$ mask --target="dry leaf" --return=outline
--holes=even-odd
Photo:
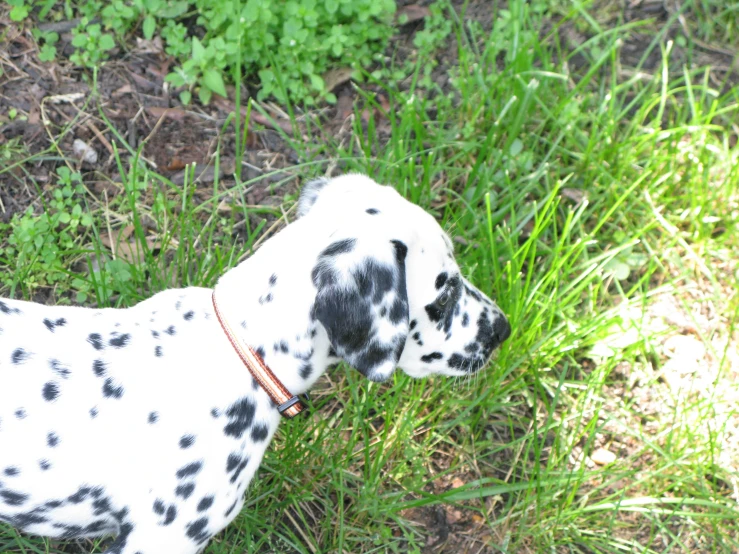
[[[124,95],[134,93],[130,83],[126,83],[111,93],[111,97],[117,98]]]
[[[582,189],[568,188],[563,188],[561,191],[561,196],[568,199],[573,201],[578,204],[582,202],[586,197],[585,193]]]
[[[158,118],[163,117],[167,117],[173,120],[182,121],[186,115],[187,115],[185,111],[179,108],[171,108],[155,106],[149,106],[151,107],[146,107],[146,111],[151,115]]]
[[[158,54],[163,52],[163,45],[162,40],[160,36],[156,36],[149,40],[139,37],[136,38],[136,47],[134,51],[138,53]]]
[[[351,79],[353,71],[353,69],[349,67],[341,67],[343,68],[333,69],[325,72],[322,77],[324,81],[326,90],[328,91],[332,91],[337,87],[345,83]]]
[[[452,509],[449,507],[447,507],[447,522],[450,524],[454,524],[458,522],[462,519],[463,515],[461,511],[456,509]]]
[[[403,25],[415,22],[423,19],[429,16],[430,12],[429,8],[416,4],[412,4],[403,7],[396,12],[396,21],[400,22],[402,17],[404,19],[401,24]]]
[[[130,225],[122,229],[112,229],[110,233],[101,235],[101,242],[110,249],[114,256],[133,264],[143,263],[145,259],[144,250],[133,235],[134,227]],[[149,251],[161,248],[161,242],[152,238],[146,237],[146,244]]]
[[[346,120],[349,116],[353,114],[353,99],[352,95],[347,93],[348,94],[341,94],[339,95],[336,107],[336,119],[340,121]]]

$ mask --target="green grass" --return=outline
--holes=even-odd
[[[736,131],[739,89],[720,94],[705,68],[669,67],[669,45],[654,41],[665,63],[650,79],[621,71],[618,48],[629,27],[607,28],[579,47],[589,64],[579,75],[566,73],[562,62],[576,54],[564,51],[555,31],[540,35],[544,17],[524,2],[512,0],[490,36],[459,20],[454,27],[459,59],[449,92],[437,91],[425,78],[426,59],[421,56],[403,84],[378,82],[390,99],[390,111],[365,92],[365,103],[376,108],[365,122],[359,105],[349,134],[336,138],[313,120],[306,137],[285,137],[305,162],[290,170],[304,179],[326,172],[328,158],[342,170],[365,171],[430,210],[457,240],[457,259],[473,282],[496,299],[515,329],[489,369],[466,380],[435,378],[418,382],[399,374],[387,385],[370,384],[347,367],[332,371],[316,387],[311,415],[283,423],[248,493],[243,513],[206,549],[207,554],[258,552],[421,552],[426,546],[435,510],[462,514],[455,541],[438,551],[543,552],[736,552],[739,548],[737,482],[736,382],[737,280],[739,201],[739,154]],[[253,181],[229,190],[216,181],[210,200],[195,203],[192,186],[177,187],[139,163],[119,140],[119,159],[125,192],[107,206],[84,194],[94,218],[91,228],[78,227],[71,244],[58,250],[55,264],[68,268],[104,253],[100,238],[122,222],[130,222],[145,258],[141,263],[101,262],[99,271],[81,271],[52,283],[59,298],[81,290],[99,304],[129,305],[171,285],[210,285],[254,246],[270,225],[253,223],[262,215],[282,216],[278,208],[246,209],[243,195]],[[695,324],[694,333],[707,350],[693,379],[676,379],[664,340],[682,334],[655,315],[657,302],[668,302]],[[16,271],[5,287],[27,297],[43,274],[38,257],[0,260]],[[1,553],[61,552],[59,545],[1,528]],[[588,457],[602,447],[617,454],[614,463],[600,467]],[[154,220],[159,253],[147,247],[143,218]],[[279,183],[273,187],[287,211],[296,200]],[[226,215],[216,209],[225,198],[233,198],[235,209]],[[559,24],[584,16],[579,8],[567,12]],[[381,140],[381,127],[389,128],[388,141]]]

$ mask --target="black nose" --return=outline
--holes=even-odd
[[[493,326],[493,330],[499,345],[502,343],[511,335],[511,328],[507,318],[501,315],[494,320]]]

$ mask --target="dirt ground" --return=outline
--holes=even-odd
[[[29,24],[23,27],[10,21],[6,11],[0,11],[0,36],[6,37],[0,49],[0,142],[29,154],[48,152],[43,158],[15,167],[0,186],[1,219],[7,221],[38,198],[34,182],[42,187],[51,183],[63,156],[79,166],[91,191],[98,196],[118,194],[120,178],[113,154],[115,137],[102,118],[107,119],[133,150],[143,143],[142,154],[150,166],[177,184],[183,182],[185,165],[197,162],[197,182],[204,198],[212,194],[214,153],[220,141],[219,183],[223,190],[234,185],[235,143],[232,130],[220,131],[234,105],[230,99],[218,99],[206,107],[197,102],[183,107],[176,96],[171,96],[163,80],[176,62],[162,51],[161,42],[138,39],[128,50],[114,49],[112,59],[100,68],[94,94],[90,73],[72,65],[65,57],[49,63],[40,62]],[[350,82],[342,81],[333,89],[339,101],[308,114],[298,113],[297,130],[293,128],[282,107],[268,102],[262,104],[272,119],[253,111],[247,147],[242,164],[242,178],[251,180],[267,173],[246,196],[249,204],[270,203],[271,184],[283,182],[282,194],[296,190],[297,180],[290,168],[303,160],[283,139],[282,134],[309,139],[300,127],[304,118],[319,118],[324,133],[336,137],[361,100]],[[598,21],[604,25],[648,19],[652,22],[627,36],[621,49],[623,76],[630,76],[657,31],[671,16],[665,3],[645,0],[622,3],[605,2]],[[674,44],[672,62],[677,69],[686,63],[695,67],[711,65],[711,84],[721,91],[739,82],[739,72],[731,49],[705,44],[690,51]],[[407,0],[398,2],[398,10],[411,15],[411,22],[399,27],[387,53],[399,60],[414,56],[413,35],[421,27],[430,0],[414,3]],[[560,26],[555,16],[541,31],[542,37],[552,32],[565,51],[573,51],[589,38],[587,30],[570,21]],[[477,20],[484,29],[491,29],[496,10],[505,8],[505,3],[472,0],[468,4],[465,18]],[[448,48],[441,49],[434,79],[445,88],[448,68],[456,64],[456,42],[450,39]],[[96,163],[79,162],[72,144],[79,139],[96,153]],[[648,79],[661,63],[660,49],[654,49],[639,69]],[[689,33],[682,17],[666,31],[668,39]],[[70,53],[71,32],[60,32],[60,51]],[[247,99],[254,89],[248,75],[242,86],[242,98]],[[576,54],[570,61],[570,69],[575,71],[587,61]],[[381,90],[375,90],[381,104],[388,103]],[[26,117],[9,118],[11,110]]]

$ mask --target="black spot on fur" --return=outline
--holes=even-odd
[[[97,535],[104,534],[109,528],[109,522],[104,519],[96,520],[89,524],[84,528],[83,535]],[[100,514],[95,514],[95,511],[93,515],[102,515]]]
[[[147,420],[149,424],[153,424],[157,422],[159,418],[159,416],[157,412],[150,412]]]
[[[433,352],[430,354],[424,355],[421,357],[421,361],[425,363],[429,363],[435,360],[439,360],[443,358],[443,354],[439,352]]]
[[[50,431],[47,435],[47,445],[52,448],[56,447],[59,443],[60,442],[59,438],[55,433],[51,432]]]
[[[404,320],[408,313],[408,309],[407,302],[401,298],[397,298],[393,304],[390,313],[389,318],[392,323],[397,325],[399,323]]]
[[[174,505],[170,505],[167,509],[165,518],[161,524],[164,526],[168,526],[176,519],[177,513],[176,507]]]
[[[369,259],[353,274],[359,288],[359,294],[364,298],[370,298],[374,304],[380,303],[385,295],[387,293],[393,289],[394,279],[393,267],[378,263],[375,260]]]
[[[356,244],[356,239],[351,238],[349,239],[345,239],[333,242],[325,249],[321,252],[320,257],[332,257],[337,255],[352,252]]]
[[[411,320],[409,325],[409,329],[412,330],[416,327],[417,323],[417,320],[413,319],[415,320]]]
[[[165,333],[171,336],[175,335],[176,334],[176,330],[174,326],[172,325],[170,325],[165,331]]]
[[[122,334],[118,336],[113,338],[109,340],[109,345],[117,348],[121,348],[126,346],[130,340],[130,334]]]
[[[120,399],[123,395],[124,391],[123,387],[116,385],[112,378],[107,378],[104,383],[102,390],[103,395],[107,398],[111,398]]]
[[[68,501],[74,504],[78,504],[86,500],[91,491],[90,487],[81,487],[77,492],[72,495],[68,497]]]
[[[463,327],[467,327],[469,323],[469,317],[468,313],[465,312],[462,317],[461,324]]]
[[[71,373],[71,370],[58,360],[54,359],[50,359],[49,364],[50,368],[61,377],[64,379],[67,379]]]
[[[226,470],[228,474],[237,467],[241,461],[241,456],[236,453],[230,453],[227,459],[227,465]]]
[[[477,301],[479,302],[482,301],[482,296],[476,291],[469,287],[469,286],[465,285],[464,288],[468,295],[469,295]]]
[[[0,490],[0,497],[7,505],[12,506],[22,506],[28,499],[28,495],[5,489]]]
[[[251,437],[252,441],[257,442],[261,442],[265,440],[268,435],[268,427],[264,424],[258,424],[253,427],[251,431]]]
[[[159,332],[155,330],[151,330],[151,335],[152,333],[153,338],[159,338]]]
[[[229,423],[224,428],[224,433],[228,436],[240,439],[252,424],[256,408],[255,404],[248,398],[245,397],[240,400],[231,406],[226,411],[226,415],[229,419]]]
[[[37,512],[32,511],[30,512],[17,514],[7,520],[8,523],[20,529],[23,529],[30,526],[48,522],[48,519]],[[0,520],[4,519],[0,516]]]
[[[28,352],[21,348],[17,348],[19,349],[14,350],[11,356],[11,360],[13,364],[20,364],[24,362],[29,356]]]
[[[17,467],[13,466],[9,466],[11,467],[7,467],[4,471],[4,474],[8,476],[18,476],[16,475],[20,474],[20,470]]]
[[[229,517],[236,507],[237,503],[238,503],[238,499],[236,500],[234,500],[233,504],[230,506],[224,514],[224,517]]]
[[[202,468],[202,462],[193,462],[181,468],[176,472],[176,478],[181,479],[188,477],[193,476],[199,473]]]
[[[44,459],[38,462],[40,469],[43,471],[50,469],[51,465],[49,461]]]
[[[235,471],[230,480],[230,483],[235,483],[245,467],[247,466],[249,460],[248,456],[240,461],[238,465],[235,470]]]
[[[476,353],[479,349],[480,351],[480,344],[476,342],[473,341],[465,345],[464,349],[466,353],[471,354]]]
[[[429,318],[433,322],[438,322],[442,319],[443,315],[443,311],[440,307],[435,304],[430,304],[425,306],[425,310]]]
[[[367,213],[371,215],[374,215],[379,213],[379,210],[378,210],[374,208],[370,208],[366,210],[366,214]]]
[[[312,374],[313,368],[311,363],[306,362],[301,365],[301,366],[299,370],[299,375],[300,373],[301,378],[306,379]]]
[[[153,512],[159,515],[163,515],[165,513],[166,509],[165,505],[163,501],[159,499],[157,499],[153,504]]]
[[[270,286],[274,286],[276,284],[277,280],[277,275],[273,273],[270,277],[269,280],[269,284]]]
[[[27,415],[26,411],[22,408],[18,408],[14,413],[17,419],[24,419]]]
[[[179,443],[179,445],[181,449],[185,449],[189,448],[193,445],[195,441],[195,437],[192,435],[186,435],[182,437],[181,436]]]
[[[162,347],[159,345],[158,344],[155,348],[155,356],[158,357],[162,357],[163,353]]]
[[[7,315],[12,314],[20,314],[21,310],[17,308],[11,308],[4,302],[0,301],[0,312]]]
[[[207,510],[213,505],[214,501],[214,496],[206,496],[201,499],[197,506],[197,511],[202,512]]]
[[[221,414],[219,409],[217,408],[212,408],[210,413],[213,418],[219,418]]]
[[[46,317],[43,321],[44,324],[49,331],[54,332],[55,327],[60,327],[65,325],[66,321],[63,317],[53,321],[47,318]]]
[[[106,365],[104,361],[99,359],[98,359],[93,362],[93,372],[94,372],[96,376],[101,377],[105,375],[106,369]]]
[[[384,362],[394,356],[396,350],[394,345],[390,345],[373,342],[357,356],[356,366],[359,367],[372,368]]]
[[[99,516],[110,511],[111,509],[110,503],[108,498],[98,498],[92,503],[93,509],[93,515]]]
[[[90,417],[93,419],[97,417],[98,413],[98,409],[94,407],[89,410]]]
[[[192,311],[187,311],[183,316],[183,318],[187,321],[188,321],[192,320],[194,316],[194,312]]]
[[[101,335],[97,333],[92,333],[87,337],[87,341],[98,351],[104,348],[103,340]]]
[[[435,282],[435,288],[438,290],[442,288],[446,282],[448,278],[448,274],[445,272],[441,272],[441,273],[437,275]]]
[[[187,525],[187,531],[186,533],[189,538],[196,542],[201,542],[209,537],[207,530],[208,522],[208,518],[203,517]]]
[[[48,382],[43,386],[42,396],[46,401],[51,402],[57,399],[59,395],[59,388],[57,383],[53,382]]]
[[[186,483],[176,487],[175,491],[175,495],[181,497],[186,500],[191,496],[195,489],[195,484],[191,483]]]

